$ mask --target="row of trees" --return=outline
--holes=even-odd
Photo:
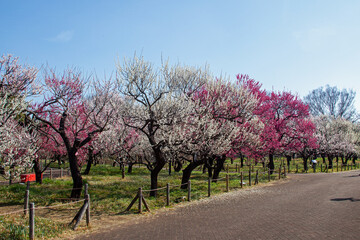
[[[226,79],[213,77],[206,68],[198,68],[177,65],[171,66],[166,62],[158,69],[142,58],[136,57],[117,66],[116,78],[104,80],[83,77],[78,71],[68,70],[61,74],[49,69],[44,74],[41,83],[35,85],[37,73],[36,69],[20,66],[15,58],[3,55],[1,63],[1,109],[0,164],[8,177],[13,177],[32,165],[40,182],[41,174],[47,166],[40,168],[39,159],[51,159],[55,162],[64,157],[69,161],[73,182],[71,197],[76,198],[80,196],[82,185],[81,167],[87,162],[85,174],[89,172],[93,161],[98,156],[114,159],[122,164],[126,162],[130,165],[137,163],[143,164],[149,169],[151,176],[151,189],[157,189],[157,176],[167,162],[179,171],[183,168],[182,182],[186,183],[195,167],[204,166],[210,177],[217,178],[227,157],[247,157],[265,163],[265,157],[272,172],[274,168],[274,155],[285,155],[289,162],[295,152],[304,159],[304,167],[307,167],[307,161],[312,154],[319,154],[330,161],[335,157],[341,157],[346,161],[357,156],[359,143],[359,125],[343,118],[319,116],[311,117],[308,105],[290,92],[268,92],[263,89],[260,83],[246,75],[238,75],[235,83]],[[39,95],[40,99],[34,99],[34,94]],[[150,195],[156,196],[155,190]]]

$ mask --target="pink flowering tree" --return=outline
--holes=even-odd
[[[52,71],[47,72],[45,76],[44,93],[44,98],[42,102],[38,104],[34,104],[29,111],[36,119],[52,129],[52,131],[62,139],[61,145],[65,147],[70,167],[73,183],[73,189],[71,193],[71,198],[79,198],[82,190],[83,182],[79,167],[82,164],[83,158],[84,147],[90,143],[100,132],[104,131],[108,124],[111,120],[113,111],[111,97],[110,85],[101,86],[98,82],[92,82],[93,89],[87,89],[88,79],[84,79],[78,71],[67,70],[61,76]],[[86,92],[90,95],[85,102],[85,96]]]
[[[268,154],[269,158],[269,166],[271,173],[274,169],[274,154],[282,154],[294,151],[299,143],[298,139],[300,133],[295,126],[301,125],[301,121],[309,117],[309,113],[308,106],[303,103],[300,99],[289,92],[271,92],[265,99],[259,110],[259,115],[264,125],[264,129],[261,135],[261,137],[263,144],[261,151]]]

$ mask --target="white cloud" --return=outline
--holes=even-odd
[[[61,32],[56,36],[52,38],[48,39],[49,41],[58,42],[70,42],[68,41],[72,40],[74,33],[74,31],[69,31],[70,30],[66,31],[63,31]]]

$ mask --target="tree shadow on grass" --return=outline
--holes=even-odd
[[[341,201],[347,201],[356,202],[360,201],[360,199],[357,199],[352,197],[350,198],[335,198],[330,200],[333,201],[338,201],[336,202]]]

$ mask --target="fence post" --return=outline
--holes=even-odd
[[[87,226],[90,226],[90,195],[88,194],[85,195],[85,200],[88,204],[86,211],[86,222]]]
[[[139,202],[138,207],[140,215],[142,212],[142,190],[141,186],[138,190]]]
[[[166,187],[166,191],[167,197],[166,195],[167,199],[166,204],[168,207],[170,204],[170,185],[171,184],[167,183]]]
[[[323,164],[321,164],[321,172],[323,172]]]
[[[84,187],[84,195],[85,197],[88,193],[88,184],[86,183]]]
[[[188,201],[191,201],[191,180],[189,180],[188,183],[187,188],[188,186]]]
[[[27,190],[25,191],[24,204],[24,215],[28,214],[27,213],[27,211],[29,207],[29,190]]]
[[[270,183],[271,180],[270,169],[268,169],[268,180]]]
[[[235,172],[238,172],[238,164],[236,164],[235,167]]]
[[[52,179],[53,178],[52,173],[52,168],[50,168],[50,179]]]
[[[212,196],[211,195],[211,178],[208,178],[208,197]]]
[[[30,181],[27,181],[27,186],[26,190],[30,190]]]
[[[34,203],[30,203],[29,214],[29,238],[30,240],[34,240],[35,238],[35,205]]]
[[[296,173],[298,173],[298,164],[296,164]]]
[[[226,174],[226,192],[229,192],[229,174]]]
[[[241,171],[240,176],[240,187],[243,188],[243,171]]]
[[[61,168],[60,171],[60,177],[63,177],[63,168]]]
[[[351,170],[353,170],[353,164],[351,164]]]
[[[250,166],[249,173],[249,186],[251,186],[251,168]]]

